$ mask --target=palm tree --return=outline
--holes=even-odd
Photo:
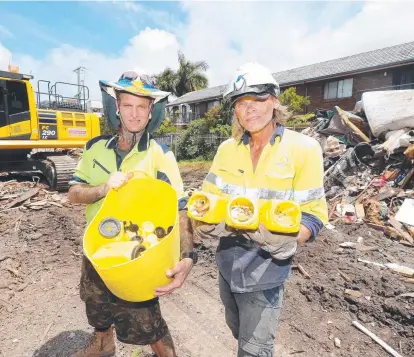
[[[172,69],[168,67],[162,72],[158,75],[154,77],[156,77],[156,87],[164,91],[171,92],[175,94],[175,90],[177,82],[177,73]]]
[[[183,53],[179,50],[178,56],[179,68],[176,72],[170,68],[165,69],[162,73],[156,76],[157,87],[163,90],[172,92],[178,97],[179,97],[189,92],[207,88],[208,86],[208,79],[204,73],[208,68],[208,64],[204,61],[192,62],[186,59]]]
[[[186,59],[183,53],[179,52],[178,54],[179,68],[177,72],[178,80],[176,88],[176,95],[181,96],[189,92],[207,88],[208,86],[208,79],[204,73],[208,68],[208,64],[204,61],[192,62]]]

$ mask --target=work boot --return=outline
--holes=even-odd
[[[92,336],[88,346],[80,350],[70,357],[111,357],[115,356],[115,344],[113,332],[113,328],[110,328],[104,331],[95,331]]]

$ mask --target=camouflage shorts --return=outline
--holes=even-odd
[[[122,300],[111,293],[86,257],[83,257],[80,287],[80,293],[81,299],[86,303],[86,312],[89,324],[94,327],[100,329],[106,329],[114,325],[118,340],[122,342],[138,345],[143,345],[152,344],[161,339],[167,334],[168,328],[164,319],[162,318],[159,303],[157,298],[148,301],[136,303]]]

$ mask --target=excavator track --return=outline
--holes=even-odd
[[[77,165],[77,161],[69,156],[67,155],[62,155],[50,154],[43,153],[42,156],[44,159],[44,163],[47,169],[44,173],[51,185],[52,189],[59,191],[64,191],[68,190],[69,185],[69,181],[71,180]]]

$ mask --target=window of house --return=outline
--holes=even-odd
[[[351,79],[347,79],[336,81],[327,82],[325,85],[324,90],[324,99],[332,99],[352,97],[353,82],[353,78],[349,78]]]
[[[220,101],[219,100],[215,100],[213,101],[209,101],[208,103],[208,107],[207,109],[209,110],[216,106],[220,105]]]
[[[402,72],[401,77],[401,89],[410,89],[414,88],[414,69],[410,69],[412,70],[407,70]]]

